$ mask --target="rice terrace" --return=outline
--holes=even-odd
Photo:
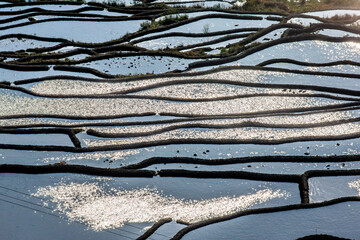
[[[86,240],[138,239],[161,240],[215,240],[224,239],[265,240],[360,239],[360,0],[352,0],[105,0],[62,1],[58,0],[0,0],[0,239],[55,240],[69,239]]]

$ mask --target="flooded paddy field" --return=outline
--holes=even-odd
[[[157,1],[91,2],[4,2],[0,4],[0,160],[0,239],[160,239],[294,239],[320,234],[347,239],[359,239],[360,233],[357,226],[360,219],[360,140],[360,47],[359,29],[360,10],[332,10],[290,14],[272,11],[263,12],[241,11],[241,1]]]

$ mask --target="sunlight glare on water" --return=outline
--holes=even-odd
[[[353,188],[357,190],[360,197],[360,179],[357,180],[353,181],[348,184],[350,188]]]
[[[146,188],[130,190],[113,189],[107,190],[102,186],[97,183],[71,183],[69,184],[62,184],[40,188],[33,195],[37,197],[49,197],[51,201],[57,204],[57,211],[61,212],[67,216],[70,220],[83,222],[93,229],[99,231],[111,228],[117,228],[122,226],[127,222],[139,223],[142,222],[153,222],[165,218],[171,218],[175,220],[182,220],[188,222],[194,222],[230,214],[249,208],[256,204],[262,203],[272,199],[284,197],[286,193],[276,190],[264,189],[252,194],[239,196],[227,196],[204,200],[189,200],[177,199],[171,196],[165,196],[155,189],[150,189]]]

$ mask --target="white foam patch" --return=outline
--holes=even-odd
[[[41,197],[49,197],[51,201],[57,204],[56,210],[66,215],[70,220],[83,222],[96,231],[100,231],[105,229],[122,227],[126,222],[138,223],[145,222],[155,222],[164,218],[171,218],[174,220],[181,220],[192,223],[204,220],[231,214],[251,207],[256,204],[262,203],[275,198],[283,197],[287,194],[279,192],[280,190],[275,191],[268,189],[264,189],[248,195],[216,198],[204,200],[188,200],[178,199],[172,196],[165,196],[155,189],[142,188],[142,189],[130,190],[112,189],[108,190],[96,183],[75,183],[65,184],[63,183],[56,186],[49,186],[38,189],[34,196]]]

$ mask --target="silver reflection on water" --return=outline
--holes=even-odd
[[[360,197],[360,179],[353,181],[349,183],[348,184],[350,188],[353,188],[357,190]]]
[[[205,131],[197,130],[175,130],[150,136],[124,139],[101,140],[83,139],[87,146],[95,147],[104,146],[126,144],[131,144],[141,142],[153,142],[160,141],[163,139],[205,139],[251,141],[257,140],[268,141],[274,141],[283,140],[285,141],[298,138],[299,139],[306,137],[314,137],[312,138],[320,137],[325,138],[330,136],[333,137],[337,137],[348,136],[352,134],[359,134],[359,124],[355,123],[351,123],[347,124],[341,124],[334,126],[318,127],[303,129],[281,129],[249,128],[251,129],[243,128],[237,128],[222,130],[203,130]]]
[[[57,161],[67,161],[65,162],[76,160],[83,160],[88,159],[94,161],[99,161],[105,159],[107,159],[113,161],[117,161],[122,160],[126,157],[138,154],[141,152],[138,150],[126,150],[128,151],[107,152],[84,153],[72,154],[66,154],[59,156],[55,157],[55,156],[43,158],[43,161],[46,163]]]
[[[164,196],[162,193],[155,189],[144,188],[131,190],[124,190],[112,188],[108,189],[96,183],[72,183],[68,184],[60,184],[56,186],[49,186],[38,189],[34,196],[41,197],[49,197],[51,201],[57,205],[56,210],[64,214],[72,221],[80,221],[86,224],[91,228],[97,231],[112,228],[117,228],[122,226],[127,222],[139,223],[144,222],[154,222],[164,218],[171,218],[174,220],[182,220],[191,223],[212,218],[230,214],[249,208],[256,204],[260,204],[275,198],[283,197],[287,194],[278,190],[274,191],[269,189],[260,190],[255,193],[241,196],[226,196],[217,198],[202,200],[190,200],[178,199],[172,196]]]

